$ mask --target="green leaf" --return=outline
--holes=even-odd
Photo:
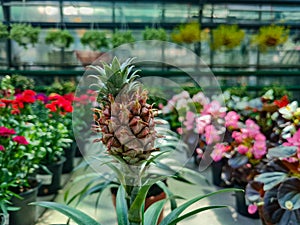
[[[289,210],[296,210],[300,208],[300,188],[299,190],[300,184],[300,179],[296,178],[290,178],[282,183],[279,187],[278,192],[278,201],[282,209],[283,208]],[[290,207],[290,208],[288,207],[289,205]]]
[[[193,204],[204,198],[215,195],[221,193],[227,192],[242,191],[241,189],[231,188],[227,188],[229,189],[224,189],[214,192],[205,195],[199,196],[198,196],[186,202],[177,208],[175,209],[164,218],[160,224],[161,225],[170,225],[173,221],[177,219],[182,212]]]
[[[116,207],[117,215],[118,225],[127,225],[129,224],[128,219],[128,210],[126,200],[126,196],[124,188],[121,184],[118,189],[118,190],[116,198]]]
[[[288,175],[286,173],[282,172],[268,172],[261,174],[255,177],[254,180],[260,182],[264,184],[264,185],[263,189],[266,191],[272,189],[272,188],[280,183],[285,180]]]
[[[30,205],[35,205],[52,209],[56,210],[61,213],[65,215],[71,219],[79,225],[102,225],[96,221],[92,218],[86,214],[76,209],[63,204],[58,203],[54,202],[33,202],[35,203],[30,203]]]
[[[166,194],[170,201],[171,210],[175,210],[173,209],[177,208],[177,204],[174,198],[174,196],[175,196],[163,182],[159,181],[158,183],[157,181],[157,184]]]
[[[152,185],[145,185],[143,186],[142,186],[137,194],[136,198],[134,200],[131,205],[128,213],[129,217],[128,216],[129,221],[140,222],[142,221],[142,207],[144,204],[148,191],[151,186]]]
[[[277,146],[279,147],[270,148],[268,151],[267,158],[271,159],[274,158],[286,158],[295,155],[297,151],[297,147],[295,146]]]
[[[163,199],[163,200],[158,201],[151,205],[146,211],[144,215],[144,225],[152,225],[157,224],[157,222],[161,213],[163,209],[163,207],[166,202],[167,201]]]
[[[183,215],[172,221],[169,225],[175,225],[179,222],[187,218],[197,214],[204,211],[214,209],[221,208],[225,208],[229,206],[220,205],[222,206],[210,206],[199,208]]]

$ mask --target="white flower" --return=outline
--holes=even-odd
[[[298,106],[298,102],[297,101],[293,101],[293,102],[289,104],[285,107],[280,108],[279,111],[282,114],[283,118],[288,119],[288,120],[292,119],[293,115],[297,110]]]

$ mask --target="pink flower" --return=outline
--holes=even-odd
[[[205,133],[206,143],[209,145],[215,142],[220,141],[220,136],[219,136],[217,131],[213,125],[209,125],[205,127]]]
[[[17,136],[12,139],[12,140],[18,143],[19,144],[26,145],[30,144],[29,143],[24,136]]]
[[[225,126],[234,129],[238,128],[238,122],[240,118],[240,115],[233,111],[231,111],[227,113],[225,117]]]
[[[248,207],[248,213],[250,214],[254,214],[258,209],[257,205],[253,204],[250,204]]]
[[[255,137],[255,141],[259,141],[263,142],[266,141],[266,137],[261,133],[258,133]]]
[[[297,146],[298,148],[297,150],[298,154],[297,152],[297,156],[300,160],[300,128],[292,137],[288,138],[287,137],[287,142],[283,143],[284,146]]]
[[[199,134],[204,134],[206,126],[210,124],[211,122],[211,116],[209,115],[205,115],[203,116],[197,117],[196,120],[196,132]]]
[[[8,137],[16,133],[14,129],[10,129],[6,127],[2,126],[0,128],[0,136],[7,137]]]
[[[199,157],[202,158],[204,152],[203,151],[201,148],[196,148],[196,152]]]
[[[230,149],[226,144],[222,143],[217,143],[214,147],[212,152],[211,155],[212,159],[216,162],[221,160],[223,157],[225,152],[229,150]]]
[[[182,127],[178,127],[177,129],[177,133],[181,135],[183,134],[183,130]]]
[[[200,92],[196,94],[192,97],[193,102],[197,102],[201,104],[202,105],[206,105],[209,101],[207,97],[205,96],[203,92]]]
[[[254,146],[253,144],[252,152],[254,156],[255,159],[261,159],[267,152],[266,142],[264,141],[255,141]]]
[[[5,149],[3,145],[0,145],[0,151],[4,151]]]
[[[208,114],[215,118],[223,118],[226,114],[226,109],[225,107],[221,107],[220,103],[217,101],[215,100],[210,103],[205,105],[202,111],[202,115],[206,115]]]
[[[241,154],[245,155],[249,150],[249,147],[248,147],[244,145],[240,145],[237,147],[237,151]]]
[[[245,138],[245,135],[242,133],[237,131],[233,131],[232,136],[233,140],[234,138],[236,142],[237,140],[238,143],[242,143],[244,138]]]
[[[186,122],[185,120],[184,124],[187,130],[192,130],[194,128],[194,124],[195,114],[193,112],[189,111],[186,113]]]
[[[254,138],[255,137],[257,133],[259,133],[260,128],[253,120],[249,119],[247,119],[245,123],[246,123],[247,131],[249,135],[249,136]]]

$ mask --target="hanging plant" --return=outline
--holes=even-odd
[[[143,39],[146,40],[154,40],[167,41],[168,38],[166,30],[162,28],[157,29],[153,28],[146,27],[144,31],[143,32]]]
[[[99,50],[102,48],[108,48],[108,41],[105,33],[100,31],[94,30],[88,30],[90,31],[86,31],[80,40],[83,45],[86,46],[87,46],[94,51]]]
[[[269,26],[264,26],[259,29],[259,32],[256,36],[255,34],[252,40],[253,44],[257,45],[260,51],[264,52],[271,48],[274,48],[279,45],[284,44],[287,40],[289,36],[289,29],[284,27],[284,26],[271,25]]]
[[[133,43],[135,40],[135,38],[133,36],[131,31],[116,31],[112,36],[111,42],[113,47],[114,48],[119,46],[123,44],[129,43]]]
[[[45,38],[45,43],[50,45],[54,45],[55,47],[62,48],[66,48],[70,47],[70,45],[74,42],[74,38],[73,37],[68,30],[53,30],[48,32]]]
[[[9,33],[7,29],[7,26],[5,24],[1,23],[0,24],[0,39],[8,38],[9,37]]]
[[[12,24],[11,27],[10,34],[9,38],[15,41],[21,46],[23,46],[26,50],[28,44],[32,44],[34,46],[38,41],[39,34],[40,32],[40,28],[35,28],[28,24]]]
[[[180,27],[175,28],[171,35],[171,39],[176,43],[188,43],[186,44],[196,43],[207,39],[208,37],[208,33],[206,29],[202,31],[201,32],[200,25],[198,22],[191,22],[186,24],[185,24],[178,26]]]
[[[212,31],[213,35],[213,39],[211,44],[211,48],[215,50],[227,50],[232,49],[240,45],[243,40],[245,36],[245,32],[242,30],[236,25],[221,25]]]

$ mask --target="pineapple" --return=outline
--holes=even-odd
[[[94,108],[94,117],[95,125],[93,125],[94,131],[102,133],[102,137],[94,141],[101,141],[107,148],[107,152],[118,159],[130,165],[138,165],[150,157],[151,152],[157,150],[153,147],[156,136],[154,117],[157,111],[151,105],[146,103],[148,92],[142,89],[142,84],[136,81],[138,71],[132,72],[133,67],[135,66],[131,65],[133,58],[129,59],[120,65],[119,60],[115,57],[110,65],[104,63],[102,68],[98,66],[89,66],[97,71],[101,74],[98,76],[91,75],[99,80],[97,85],[99,89],[98,96],[99,108]]]

